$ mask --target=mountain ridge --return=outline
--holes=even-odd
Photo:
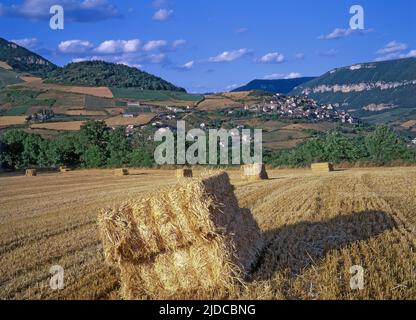
[[[286,79],[277,79],[273,80],[257,79],[253,80],[247,84],[231,91],[232,92],[238,92],[256,90],[260,90],[273,93],[287,94],[291,91],[296,87],[304,83],[315,79],[315,77],[298,77],[300,78]]]

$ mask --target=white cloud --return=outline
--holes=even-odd
[[[113,18],[120,18],[121,16],[117,8],[106,0],[82,0],[84,1],[74,0],[25,0],[19,4],[14,4],[7,6],[0,4],[0,15],[5,16],[11,16],[39,20],[46,20],[50,19],[50,15],[49,10],[52,5],[59,4],[65,8],[65,17],[68,21],[87,22],[91,22],[105,20]]]
[[[178,40],[173,41],[172,46],[174,48],[176,48],[182,45],[186,44],[186,40],[182,39],[178,39]]]
[[[282,54],[278,52],[273,52],[265,55],[259,59],[259,62],[264,63],[281,63],[285,61],[285,56]]]
[[[251,51],[245,48],[243,48],[238,50],[232,51],[226,51],[214,57],[209,58],[209,61],[212,62],[230,62],[238,59],[246,55]]]
[[[331,40],[338,39],[350,36],[354,34],[359,34],[363,35],[370,32],[375,31],[372,29],[363,29],[365,30],[357,29],[351,29],[335,28],[332,32],[326,35],[322,35],[318,37],[318,39],[325,40]]]
[[[195,61],[190,61],[186,63],[180,66],[179,65],[179,69],[186,70],[190,70],[194,67],[195,63]]]
[[[298,78],[302,76],[302,74],[297,72],[292,72],[287,74],[277,73],[266,75],[263,78],[263,79],[268,80],[285,79],[291,79]]]
[[[92,43],[88,41],[78,40],[69,40],[65,41],[62,41],[58,46],[58,50],[62,53],[84,53],[88,51],[93,48],[93,44]]]
[[[156,64],[158,64],[163,63],[166,59],[166,55],[164,54],[153,54],[145,57],[144,60],[149,63]]]
[[[103,54],[126,53],[131,53],[139,51],[141,43],[139,39],[133,39],[131,40],[107,40],[101,43],[95,50],[97,52]]]
[[[229,91],[233,90],[242,86],[244,85],[235,84],[231,84],[231,85],[226,86],[226,90]]]
[[[382,55],[394,53],[401,52],[407,49],[408,47],[408,45],[407,44],[396,41],[390,41],[386,46],[381,49],[377,51],[377,54]]]
[[[405,52],[408,48],[408,45],[405,43],[399,42],[395,40],[390,42],[376,52],[377,55],[380,55],[374,60],[377,61],[383,61],[396,59],[403,58],[407,58],[416,57],[416,50],[412,50],[407,53]]]
[[[145,51],[149,51],[158,50],[167,46],[168,45],[167,41],[163,40],[153,40],[148,42],[143,46],[143,50]]]
[[[153,20],[160,21],[165,21],[171,17],[173,13],[173,10],[163,9],[159,9],[153,16]]]
[[[32,49],[36,48],[39,44],[39,42],[37,38],[23,38],[25,39],[21,39],[11,40],[11,42],[15,43],[27,49]]]
[[[411,50],[410,52],[404,55],[404,58],[410,58],[415,57],[416,59],[416,50]]]

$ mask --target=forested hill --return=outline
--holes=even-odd
[[[83,62],[71,63],[62,68],[55,70],[48,75],[47,82],[69,85],[94,86],[103,86],[123,88],[133,87],[145,90],[157,90],[180,91],[186,90],[178,87],[163,79],[132,67],[120,64],[116,64],[102,61],[85,61]]]

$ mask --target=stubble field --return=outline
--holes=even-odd
[[[246,286],[237,288],[228,298],[237,299],[416,299],[416,240],[415,236],[416,214],[416,168],[385,168],[381,169],[358,169],[321,174],[315,174],[305,170],[274,170],[268,173],[271,179],[267,181],[249,182],[241,180],[238,171],[229,171],[241,207],[250,209],[261,229],[267,244],[255,268],[246,281]],[[118,272],[105,264],[96,222],[99,209],[149,191],[175,184],[175,173],[170,170],[133,170],[129,176],[115,177],[112,170],[82,170],[66,173],[44,173],[32,178],[16,175],[0,174],[0,299],[119,299]],[[54,265],[61,265],[65,271],[65,285],[63,290],[54,291],[49,287],[50,267]],[[363,266],[364,274],[364,290],[351,290],[349,269],[355,265]]]

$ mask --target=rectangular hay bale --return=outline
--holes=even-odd
[[[64,173],[68,172],[71,170],[65,166],[60,166],[59,168],[59,172]]]
[[[223,298],[237,285],[241,284],[243,275],[250,271],[263,247],[263,243],[259,228],[249,210],[239,208],[228,174],[222,173],[204,179],[182,180],[173,188],[167,189],[158,193],[131,200],[117,207],[100,211],[99,226],[106,261],[120,269],[123,299],[196,299]]]
[[[37,170],[35,169],[26,169],[25,174],[25,176],[30,177],[38,176],[37,175]]]
[[[115,169],[114,174],[117,176],[124,176],[129,175],[129,173],[128,169],[124,168],[120,168],[122,169]]]
[[[269,178],[264,164],[250,164],[248,165],[244,165],[242,168],[242,174],[244,179],[257,180],[266,180]]]
[[[330,172],[334,171],[334,168],[332,163],[315,163],[311,165],[311,168],[313,172]]]

